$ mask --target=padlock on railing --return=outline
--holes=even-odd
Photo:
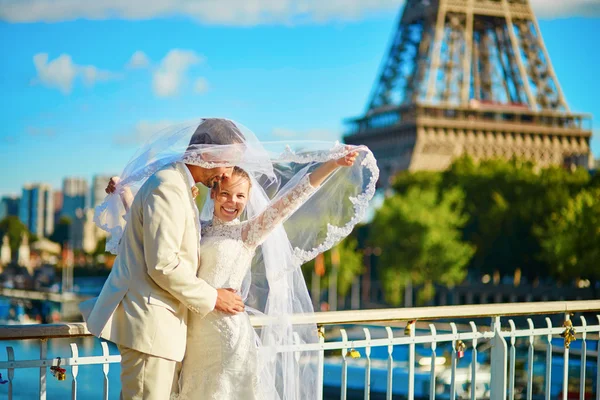
[[[456,348],[457,358],[460,359],[464,357],[464,352],[465,354],[466,347],[465,343],[461,340],[458,340],[456,343]]]
[[[354,358],[356,359],[361,357],[359,351],[353,348],[351,348],[348,353],[349,353],[350,357]]]
[[[57,365],[55,366],[51,366],[50,369],[53,376],[57,378],[58,381],[62,381],[66,380],[66,369],[60,367],[61,362],[61,358],[57,356]]]
[[[321,338],[325,340],[325,329],[323,325],[319,325],[317,328],[317,332],[320,339]]]
[[[404,330],[404,335],[406,336],[410,336],[412,331],[413,331],[414,324],[416,323],[416,320],[412,320],[408,321],[406,326]]]
[[[569,320],[565,320],[564,324],[563,322],[563,327],[565,327],[565,331],[560,334],[560,336],[564,338],[564,343],[565,349],[569,349],[570,347],[570,343],[576,340],[575,334],[576,334],[575,328],[573,326],[571,321]]]

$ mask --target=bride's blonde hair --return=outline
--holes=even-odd
[[[252,187],[252,182],[250,177],[248,173],[243,169],[237,166],[236,165],[233,169],[231,177],[236,176],[237,176],[247,180],[249,186],[248,187],[248,191],[250,191]],[[217,190],[220,188],[221,182],[216,183],[218,184],[211,190]]]

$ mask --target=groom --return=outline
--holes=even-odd
[[[232,167],[205,168],[178,162],[164,167],[149,178],[140,189],[130,206],[128,219],[119,247],[119,252],[108,278],[95,304],[82,304],[81,308],[91,333],[117,344],[122,357],[121,370],[122,399],[164,400],[169,398],[173,385],[177,385],[176,363],[182,360],[186,345],[187,309],[203,316],[214,310],[232,314],[245,310],[241,298],[227,289],[215,289],[197,277],[200,232],[197,208],[193,199],[191,188],[199,182],[208,187],[231,175]],[[208,119],[199,125],[189,145],[225,145],[240,142],[240,132],[230,120]]]

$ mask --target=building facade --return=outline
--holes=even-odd
[[[39,183],[25,185],[22,190],[22,195],[19,207],[19,218],[28,229],[31,232],[41,237],[46,237],[52,234],[54,227],[54,219],[53,194],[52,189],[49,185]]]
[[[4,196],[0,201],[0,221],[7,217],[12,216],[19,216],[19,208],[20,198],[17,196]]]
[[[66,216],[73,222],[77,217],[77,210],[84,210],[87,205],[88,183],[84,178],[68,177],[63,180],[63,205],[62,207],[61,216]]]

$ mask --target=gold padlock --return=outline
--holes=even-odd
[[[570,320],[566,320],[563,324],[563,328],[564,326],[566,330],[559,335],[564,338],[564,343],[565,349],[569,349],[570,347],[570,343],[576,340],[576,332]]]
[[[359,351],[358,351],[352,347],[349,351],[350,358],[351,357],[356,359],[361,357]]]
[[[57,364],[56,366],[52,366],[51,365],[50,370],[53,376],[54,376],[58,379],[56,380],[62,381],[66,380],[66,369],[60,367],[61,363],[61,358],[57,356]]]
[[[464,357],[464,353],[466,349],[466,345],[462,340],[458,340],[456,344],[456,346],[457,358],[460,359],[463,357]]]
[[[416,321],[417,320],[411,320],[410,322],[409,320],[404,330],[404,335],[406,336],[410,336],[413,329],[414,325]]]
[[[325,329],[323,325],[317,327],[317,332],[319,337],[325,339]]]

